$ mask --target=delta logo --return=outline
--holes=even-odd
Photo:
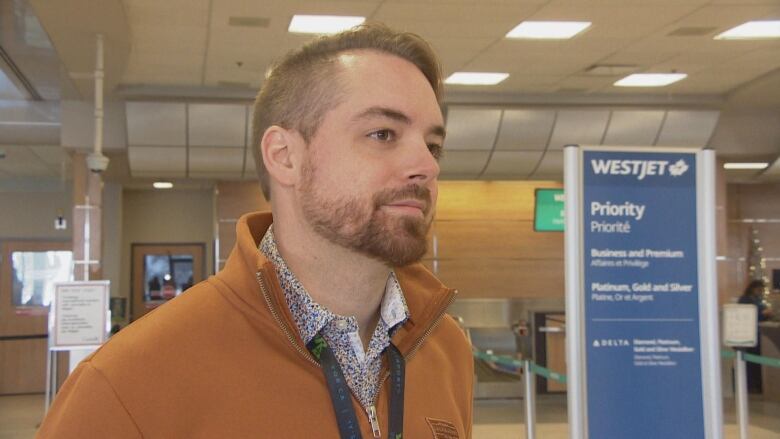
[[[684,175],[690,167],[683,158],[672,164],[668,161],[662,160],[616,160],[592,159],[591,164],[593,171],[596,175],[608,175],[635,176],[638,180],[642,180],[649,176],[662,176],[669,175],[673,177],[678,177]]]

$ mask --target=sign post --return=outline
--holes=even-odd
[[[571,437],[579,439],[658,438],[722,438],[722,422],[714,240],[714,153],[708,150],[569,146],[565,150],[567,315],[569,334],[567,338],[570,376],[569,407]]]
[[[758,310],[755,304],[725,304],[723,308],[723,340],[725,346],[736,348],[755,347],[758,342]],[[748,408],[747,374],[745,365],[744,352],[738,348],[734,361],[734,375],[738,423],[741,439],[746,439],[748,435],[749,416]]]

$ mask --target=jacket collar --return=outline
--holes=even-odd
[[[258,245],[273,220],[271,213],[256,212],[244,215],[238,220],[236,228],[236,244],[226,262],[224,269],[216,277],[226,284],[239,299],[260,315],[275,314],[279,316],[280,324],[285,325],[287,331],[295,335],[297,342],[303,344],[285,301],[283,293],[278,282],[273,264],[258,249]],[[404,355],[412,351],[427,334],[453,300],[455,291],[447,288],[420,263],[415,263],[407,266],[394,268],[397,277],[405,296],[409,310],[410,318],[394,335],[393,341]],[[265,292],[261,287],[261,283],[265,285]]]

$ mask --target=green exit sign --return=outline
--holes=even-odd
[[[564,231],[564,194],[563,189],[535,189],[535,203],[534,230],[538,232]]]

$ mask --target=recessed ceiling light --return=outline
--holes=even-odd
[[[728,30],[714,37],[714,39],[755,39],[776,38],[780,38],[780,20],[766,21],[750,21]]]
[[[507,38],[524,39],[567,39],[571,38],[590,27],[591,22],[568,21],[524,21],[510,31],[506,36]]]
[[[365,21],[365,17],[355,16],[339,16],[317,15],[294,15],[288,28],[288,32],[294,33],[317,34],[331,34],[340,32],[351,28],[361,24]]]
[[[723,169],[736,170],[758,170],[767,168],[769,164],[765,162],[728,162],[723,165]]]
[[[156,189],[169,189],[173,188],[173,183],[171,182],[159,181],[153,183],[153,187]]]
[[[632,74],[621,79],[614,83],[614,86],[625,87],[659,87],[669,85],[679,81],[687,77],[687,74],[679,73],[644,73],[640,74]]]
[[[445,84],[464,85],[495,85],[506,79],[510,75],[507,73],[485,72],[456,72],[452,74],[445,80]]]

